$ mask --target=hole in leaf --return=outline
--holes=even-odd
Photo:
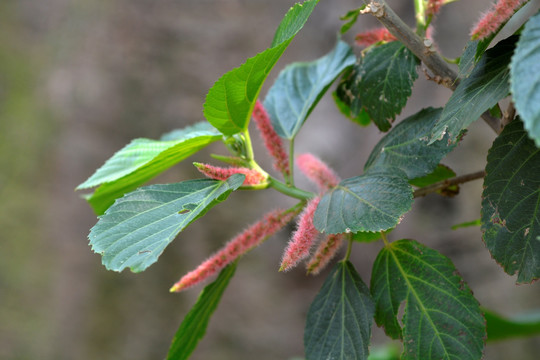
[[[399,307],[398,310],[397,317],[396,317],[399,324],[402,329],[404,326],[403,322],[403,318],[405,314],[405,309],[407,301],[402,301],[404,302],[401,302]]]

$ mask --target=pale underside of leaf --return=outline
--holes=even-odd
[[[540,146],[540,14],[537,14],[528,20],[518,42],[515,53],[513,57],[510,69],[511,73],[511,89],[515,105],[524,123],[525,128],[528,132],[530,137],[534,140],[537,146]]]
[[[223,200],[234,190],[241,186],[244,180],[244,175],[237,174],[224,181],[206,179],[185,181],[177,184],[159,185],[153,185],[141,188],[119,199],[100,217],[98,222],[91,230],[89,237],[92,248],[95,252],[102,254],[102,262],[109,270],[120,271],[128,267],[134,272],[142,271],[155,262],[165,248],[176,236],[180,232],[192,222],[204,214],[212,207]]]

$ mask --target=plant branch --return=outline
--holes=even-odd
[[[455,177],[450,179],[444,180],[422,188],[416,190],[413,194],[414,198],[422,197],[426,195],[449,187],[449,186],[456,185],[485,177],[486,173],[483,169],[480,171]]]
[[[374,0],[368,3],[366,7],[361,13],[365,14],[369,13],[376,17],[379,22],[383,25],[399,40],[421,60],[425,65],[435,76],[440,78],[440,83],[454,91],[459,83],[458,74],[451,68],[448,65],[440,54],[436,50],[431,40],[421,38],[386,4],[384,0]],[[498,134],[502,131],[500,120],[491,116],[487,110],[481,116],[484,121]]]

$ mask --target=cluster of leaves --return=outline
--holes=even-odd
[[[417,190],[443,183],[436,190],[445,190],[444,181],[457,175],[439,162],[459,143],[466,128],[484,113],[498,108],[499,101],[511,95],[520,116],[510,118],[488,153],[480,222],[484,240],[493,257],[509,275],[517,274],[517,283],[528,283],[540,277],[540,93],[540,14],[531,17],[517,33],[487,49],[494,37],[469,41],[459,61],[459,78],[454,79],[455,91],[443,108],[424,108],[393,126],[393,121],[407,103],[421,60],[404,43],[397,41],[375,44],[356,56],[349,45],[340,40],[330,53],[312,62],[291,64],[282,71],[263,101],[277,134],[293,147],[294,139],[321,98],[335,81],[340,78],[334,97],[341,112],[364,126],[371,122],[386,134],[374,148],[361,175],[343,180],[323,194],[313,217],[313,224],[320,233],[346,234],[349,244],[383,239],[385,245],[376,258],[369,288],[363,281],[347,257],[335,265],[309,309],[304,338],[307,359],[368,359],[372,319],[392,338],[403,340],[403,359],[481,359],[486,331],[484,312],[488,321],[488,339],[505,337],[501,327],[512,325],[528,334],[539,330],[535,324],[520,325],[482,310],[449,258],[411,238],[390,242],[385,237],[411,208]],[[224,141],[234,156],[216,158],[260,170],[253,157],[248,126],[262,86],[272,68],[312,13],[319,0],[308,0],[291,8],[279,26],[270,47],[221,77],[209,91],[204,107],[205,122],[166,134],[160,140],[136,139],[119,151],[77,189],[99,186],[87,199],[100,218],[89,234],[92,249],[102,255],[103,263],[109,270],[141,272],[155,262],[164,250],[183,229],[244,185],[244,175],[236,174],[225,180],[202,179],[164,185],[139,186],[213,142]],[[208,322],[237,266],[235,261],[225,268],[214,282],[206,287],[178,330],[169,353],[168,359],[187,359],[204,333]],[[314,195],[295,187],[292,176],[283,183],[271,177],[261,188],[272,187],[299,200],[302,207]],[[350,28],[360,13],[360,9],[349,12],[344,32]],[[429,22],[423,20],[418,27],[425,30]]]

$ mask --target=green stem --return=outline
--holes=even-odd
[[[388,239],[387,241],[386,233],[383,231],[379,232],[381,233],[381,238],[382,238],[385,245],[386,246],[390,245],[389,244]]]
[[[293,186],[289,186],[270,176],[268,179],[270,187],[271,187],[280,192],[291,197],[302,200],[308,200],[317,196],[314,193],[299,189]]]
[[[288,177],[287,182],[290,186],[294,187],[294,138],[290,140],[289,153],[289,179]]]
[[[414,0],[415,12],[416,21],[417,27],[417,34],[421,36],[423,36],[425,32],[425,30],[427,26],[425,15],[425,5],[424,0]]]
[[[247,159],[250,163],[254,162],[254,154],[250,137],[249,131],[247,130],[243,132],[244,140],[246,148],[246,151]]]
[[[344,258],[343,261],[347,261],[349,260],[352,249],[352,247],[353,241],[351,237],[349,237],[347,248],[347,250]]]

